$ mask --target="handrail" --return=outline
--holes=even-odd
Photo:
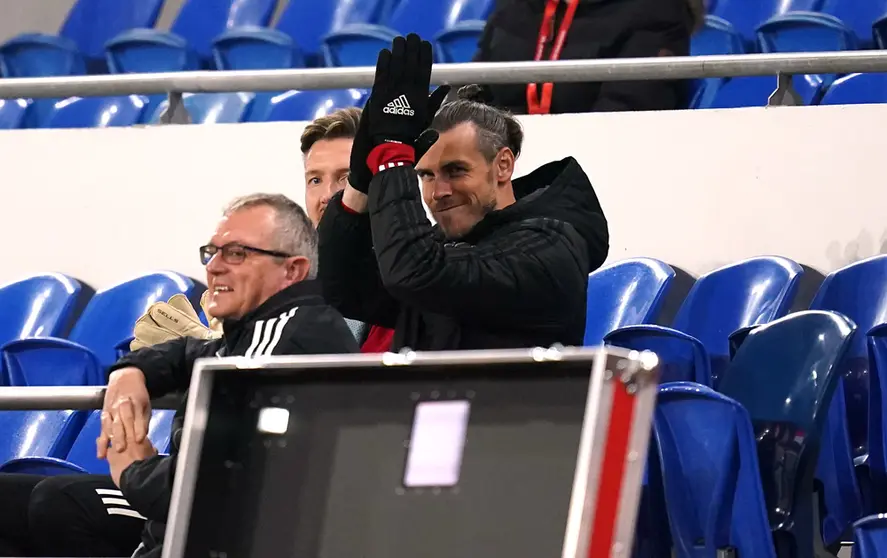
[[[435,65],[432,75],[432,83],[460,85],[469,83],[498,84],[537,82],[564,82],[687,79],[741,76],[812,74],[834,74],[864,72],[887,72],[887,51],[870,50],[846,52],[791,53],[705,56],[492,63],[486,62]],[[23,98],[57,98],[183,92],[284,91],[294,89],[318,89],[369,88],[373,83],[374,67],[339,68],[232,71],[208,71],[32,78],[16,78],[0,79],[0,99]]]
[[[106,386],[31,386],[27,387],[0,387],[0,410],[89,410],[102,408]],[[172,394],[152,400],[152,408],[157,409],[176,409],[181,400],[181,395]]]

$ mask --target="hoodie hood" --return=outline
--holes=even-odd
[[[535,218],[550,218],[569,223],[585,240],[591,271],[599,267],[607,257],[609,246],[608,225],[591,182],[577,161],[570,157],[541,166],[529,174],[511,181],[517,203],[487,215],[464,239],[479,238],[507,223]]]

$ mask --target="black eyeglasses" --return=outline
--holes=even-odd
[[[291,257],[291,255],[283,252],[262,249],[237,243],[230,243],[220,247],[212,244],[210,244],[200,247],[200,257],[203,265],[207,265],[213,257],[215,255],[220,252],[224,261],[229,264],[236,265],[242,263],[249,252],[283,258]]]

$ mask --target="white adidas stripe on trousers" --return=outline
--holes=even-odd
[[[280,316],[266,320],[258,320],[255,324],[252,341],[244,356],[249,358],[254,357],[272,355],[280,340],[286,323],[292,318],[298,309],[297,306],[287,312],[280,314]]]
[[[106,507],[106,512],[110,515],[119,515],[131,517],[142,520],[146,520],[146,518],[133,509],[125,498],[120,490],[106,489],[95,489],[96,493],[101,497],[102,502]]]

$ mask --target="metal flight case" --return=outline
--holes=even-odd
[[[193,372],[164,548],[163,558],[483,558],[504,556],[533,558],[630,557],[657,385],[656,355],[609,348],[558,348],[536,349],[322,356],[202,359]]]

